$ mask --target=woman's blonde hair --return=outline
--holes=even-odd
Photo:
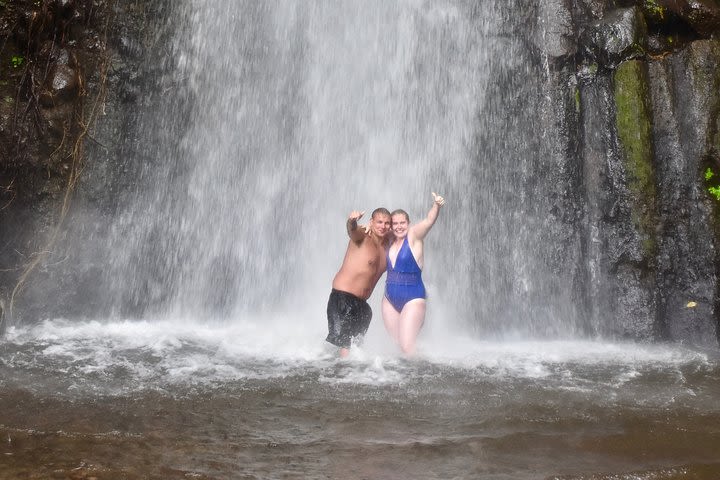
[[[407,212],[401,209],[397,209],[393,211],[392,211],[390,215],[391,217],[397,214],[401,214],[404,215],[408,223],[410,223],[410,221],[409,216]]]

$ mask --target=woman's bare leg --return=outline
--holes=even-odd
[[[414,355],[416,347],[416,339],[424,323],[426,310],[426,299],[415,299],[410,301],[404,306],[402,311],[399,316],[398,329],[398,342],[404,354],[410,356]]]
[[[386,297],[383,297],[382,304],[381,306],[383,319],[386,330],[394,341],[399,344],[399,327],[400,313],[395,310],[395,309]]]

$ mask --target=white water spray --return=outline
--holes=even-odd
[[[340,264],[347,240],[343,222],[352,209],[371,211],[378,206],[406,209],[415,221],[427,213],[434,190],[446,196],[447,205],[427,241],[425,278],[429,291],[429,321],[449,325],[472,325],[483,333],[555,334],[566,329],[572,280],[550,275],[541,244],[543,217],[538,191],[528,188],[547,151],[537,146],[546,134],[532,118],[538,103],[522,94],[543,95],[522,44],[508,36],[508,16],[494,2],[349,1],[241,2],[186,1],[179,10],[181,21],[175,39],[174,76],[180,84],[158,112],[158,128],[147,132],[149,144],[159,142],[157,163],[147,168],[146,182],[154,186],[117,221],[114,263],[116,310],[142,316],[239,319],[260,322],[277,313],[290,322],[322,322],[332,277]],[[382,279],[372,298],[382,295]]]

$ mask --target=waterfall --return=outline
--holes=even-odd
[[[173,81],[141,133],[147,161],[138,178],[138,187],[114,223],[108,274],[116,315],[204,318],[259,318],[279,311],[324,323],[324,309],[333,275],[339,267],[347,241],[344,225],[348,212],[382,207],[407,209],[413,221],[423,218],[432,203],[431,190],[446,196],[447,204],[427,240],[425,277],[429,292],[429,318],[485,335],[556,336],[583,332],[581,292],[582,264],[577,228],[579,206],[567,195],[578,175],[566,162],[552,111],[568,99],[548,91],[550,73],[520,32],[533,27],[535,11],[529,6],[514,2],[422,1],[418,0],[230,2],[185,0],[174,13],[175,32],[166,73]],[[372,298],[382,296],[382,278]]]

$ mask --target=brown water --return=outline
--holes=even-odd
[[[321,345],[316,351],[297,344],[264,357],[248,350],[262,340],[249,338],[231,351],[220,339],[240,333],[221,328],[200,333],[179,332],[171,339],[159,339],[164,327],[144,326],[122,337],[106,325],[104,335],[90,333],[96,326],[47,325],[37,330],[10,334],[0,349],[0,478],[197,479],[336,478],[481,479],[714,480],[720,478],[720,361],[715,352],[698,352],[677,347],[622,345],[587,342],[481,343],[455,356],[439,348],[409,362],[370,344],[349,360],[339,361]]]

